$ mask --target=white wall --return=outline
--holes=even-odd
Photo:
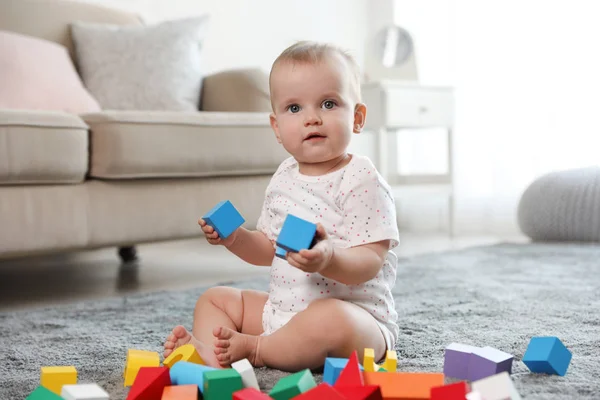
[[[207,14],[211,16],[210,30],[205,43],[204,54],[206,62],[206,73],[230,68],[251,67],[259,67],[266,71],[270,69],[272,62],[283,49],[298,40],[310,40],[325,41],[337,44],[350,51],[362,66],[368,16],[368,0],[308,0],[298,1],[276,0],[79,0],[140,13],[148,23],[191,16]]]

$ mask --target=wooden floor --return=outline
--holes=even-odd
[[[221,246],[211,246],[203,239],[198,239],[138,246],[140,260],[137,265],[122,266],[114,248],[100,250],[22,259],[0,260],[0,311],[6,311],[90,299],[104,298],[130,293],[164,290],[174,290],[216,284],[223,281],[236,280],[262,275],[268,276],[268,268],[256,267],[242,262]],[[402,234],[402,242],[396,252],[401,256],[411,256],[426,253],[496,243],[503,240],[492,237],[462,237],[451,239],[444,235]]]

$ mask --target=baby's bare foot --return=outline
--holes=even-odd
[[[254,367],[261,367],[265,365],[260,357],[258,350],[260,341],[258,336],[243,334],[226,327],[217,327],[212,331],[215,338],[215,343],[214,353],[221,366],[225,367],[241,359],[247,358]]]
[[[198,340],[188,331],[182,326],[180,325],[175,327],[167,338],[164,344],[164,358],[167,358],[176,348],[190,343],[193,344],[203,361],[209,366],[219,368],[220,364],[215,355],[213,349]]]

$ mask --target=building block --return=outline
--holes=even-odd
[[[310,222],[297,217],[291,214],[288,214],[284,222],[276,242],[276,245],[290,252],[298,252],[303,249],[307,249],[311,248],[316,232],[316,224]]]
[[[364,371],[369,372],[373,372],[378,371],[379,367],[375,362],[375,358],[374,349],[369,348],[365,348],[364,350],[363,361],[363,365]]]
[[[468,370],[470,357],[475,350],[480,349],[478,347],[457,343],[452,343],[446,347],[444,355],[444,363],[443,372],[445,376],[464,380],[468,379]]]
[[[261,392],[254,388],[245,388],[239,391],[238,391],[233,394],[233,400],[271,400],[272,398],[266,394]]]
[[[204,372],[214,370],[216,370],[216,368],[204,365],[183,361],[179,361],[172,366],[169,371],[170,379],[172,385],[187,385],[194,384],[201,393],[204,389]]]
[[[572,354],[557,337],[533,337],[530,341],[522,360],[525,365],[529,368],[531,372],[538,373],[555,374],[561,376],[565,375],[569,366],[572,356]]]
[[[350,386],[336,387],[339,393],[345,396],[346,400],[383,400],[383,398],[380,386],[376,385],[368,385],[364,386],[356,386],[354,387]]]
[[[358,358],[358,354],[355,349],[351,355],[345,366],[338,376],[335,380],[335,388],[347,387],[351,387],[364,386],[364,379],[361,370]]]
[[[287,254],[286,250],[281,248],[282,247],[276,246],[276,250],[275,255],[276,256],[280,258],[285,260],[286,258],[286,254]]]
[[[131,386],[135,380],[137,373],[141,367],[160,367],[160,355],[156,352],[141,350],[129,349],[127,353],[124,375],[124,387]]]
[[[450,385],[439,386],[431,388],[430,396],[430,400],[465,400],[466,394],[468,394],[470,390],[468,384],[464,381],[448,384]]]
[[[396,372],[397,368],[397,354],[395,350],[387,350],[386,353],[386,357],[384,362],[382,366],[385,370],[387,372]]]
[[[475,350],[474,351],[469,359],[468,380],[474,381],[498,374],[504,371],[510,374],[512,369],[513,355],[509,354],[488,346]]]
[[[444,375],[440,373],[392,373],[364,372],[365,385],[379,385],[381,388],[381,392],[384,399],[394,399],[401,400],[408,399],[412,400],[429,399],[432,386],[433,387],[444,385]]]
[[[471,383],[472,390],[479,393],[484,400],[521,400],[521,397],[515,388],[508,372],[505,371],[498,374],[476,381]]]
[[[245,220],[229,200],[220,202],[202,217],[208,225],[212,226],[218,234],[221,239],[225,239],[230,235],[245,222]]]
[[[260,390],[260,389],[253,366],[250,363],[248,359],[242,359],[231,364],[231,367],[237,371],[242,378],[242,382],[245,388],[254,388]]]
[[[289,375],[279,380],[272,389],[269,395],[276,400],[288,400],[317,386],[313,376],[309,369],[305,369],[305,370]]]
[[[64,385],[61,392],[61,395],[64,400],[109,400],[109,394],[99,386],[94,383],[86,384]]]
[[[171,382],[168,367],[165,366],[161,367],[141,367],[129,392],[126,400],[160,400],[165,387],[171,385]]]
[[[194,384],[189,384],[187,385],[173,385],[164,387],[163,393],[161,399],[162,400],[198,400],[198,386]]]
[[[343,370],[346,366],[349,360],[346,358],[339,358],[327,357],[325,360],[323,372],[323,382],[334,385]]]
[[[231,400],[234,393],[244,388],[241,375],[234,369],[218,369],[216,370],[204,372],[204,379],[203,400]]]
[[[180,361],[186,361],[191,363],[200,364],[205,364],[201,357],[197,352],[193,344],[187,344],[177,348],[163,361],[163,365],[171,368],[175,364]]]
[[[40,385],[48,389],[59,396],[63,385],[70,384],[77,384],[77,369],[73,366],[47,366],[41,368]]]
[[[466,395],[466,400],[484,400],[479,392],[472,391]]]
[[[28,397],[24,400],[64,400],[62,397],[56,394],[50,390],[42,386],[38,386],[33,392],[28,395]]]
[[[329,384],[324,382],[317,386],[295,397],[294,396],[294,400],[325,400],[323,399],[332,400],[346,400],[346,397],[342,395],[339,391]]]

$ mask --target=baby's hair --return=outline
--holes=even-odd
[[[360,69],[354,57],[348,52],[336,46],[331,44],[308,41],[299,41],[284,50],[276,59],[272,65],[271,72],[269,78],[269,82],[271,85],[271,77],[276,66],[283,62],[316,64],[325,60],[329,57],[338,56],[346,63],[350,74],[351,84],[351,89],[357,102],[360,102],[361,97],[360,82],[361,80]]]

